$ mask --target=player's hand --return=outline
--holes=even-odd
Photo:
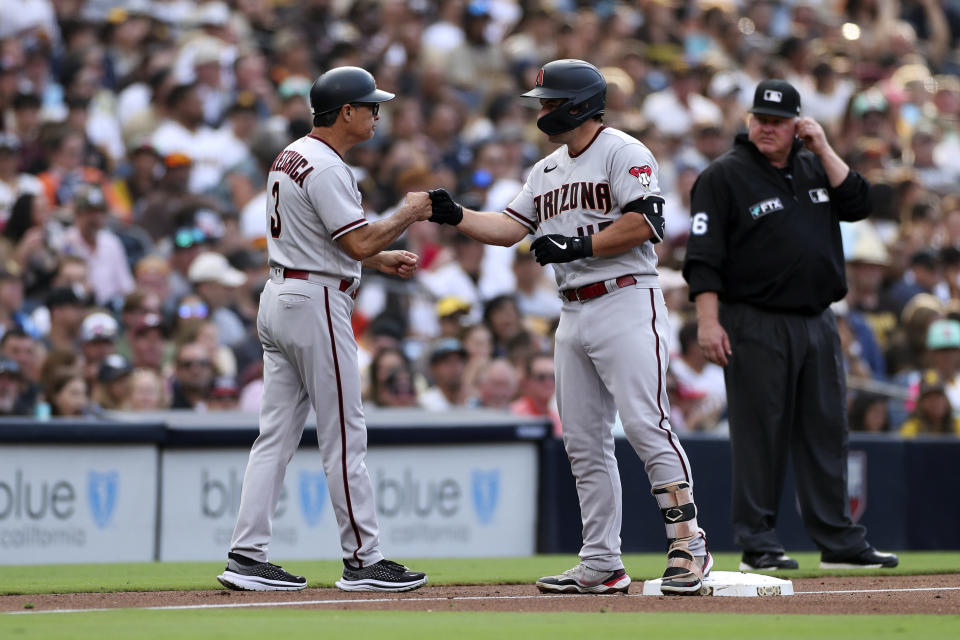
[[[553,263],[565,263],[592,255],[592,240],[591,236],[579,237],[569,237],[558,234],[549,234],[538,238],[531,244],[531,249],[535,254],[536,261],[541,265]]]
[[[416,271],[419,260],[418,256],[411,252],[403,250],[392,250],[390,251],[382,251],[375,256],[373,260],[368,260],[367,264],[386,274],[398,276],[405,279],[411,277]]]
[[[412,209],[418,221],[429,220],[431,213],[431,202],[427,192],[408,192],[404,198],[404,206]]]
[[[463,217],[463,211],[462,206],[454,201],[445,189],[440,188],[429,191],[429,197],[431,201],[432,211],[429,221],[441,224],[445,224],[456,225],[460,223]]]
[[[728,335],[720,323],[716,321],[710,322],[701,322],[698,326],[698,330],[697,335],[698,343],[704,355],[709,361],[722,366],[727,366],[732,351]]]
[[[798,119],[795,131],[797,137],[801,139],[810,151],[819,156],[829,148],[825,133],[821,125],[815,119],[808,117]]]

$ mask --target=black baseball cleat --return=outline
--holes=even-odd
[[[868,548],[856,554],[847,555],[825,552],[821,554],[820,569],[860,569],[893,568],[898,566],[898,557],[891,553],[878,552],[873,546]]]
[[[427,583],[426,573],[411,571],[401,564],[385,559],[362,568],[354,568],[345,561],[341,580],[335,583],[338,588],[345,591],[379,591],[398,592],[414,590]]]
[[[217,577],[218,581],[226,587],[233,590],[250,591],[274,591],[303,590],[308,584],[304,577],[291,574],[277,565],[265,562],[258,562],[236,553],[230,552],[228,556],[228,561],[224,572]]]
[[[766,571],[777,570],[798,569],[798,563],[793,559],[783,553],[771,552],[749,552],[745,551],[742,556],[739,566],[739,571]]]

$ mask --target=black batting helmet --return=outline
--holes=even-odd
[[[539,71],[536,82],[536,87],[522,95],[526,97],[545,99],[567,99],[560,106],[538,119],[537,126],[549,136],[570,131],[597,114],[602,114],[605,107],[606,82],[599,70],[593,65],[583,60],[571,59],[562,59],[547,63]],[[579,111],[575,114],[570,113],[575,107]]]
[[[345,66],[332,69],[319,76],[312,86],[309,94],[310,104],[314,115],[336,110],[349,103],[376,103],[388,101],[394,98],[395,94],[377,89],[374,77],[367,71],[359,67]]]

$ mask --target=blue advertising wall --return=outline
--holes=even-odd
[[[851,499],[857,521],[867,528],[869,542],[880,549],[960,549],[960,476],[956,461],[960,459],[960,440],[952,438],[902,440],[894,437],[853,435],[850,444]],[[730,465],[729,442],[726,438],[688,437],[681,439],[693,468],[695,497],[701,526],[707,531],[710,549],[722,551],[736,550],[730,518]],[[563,447],[559,440],[544,441],[541,462],[541,522],[538,547],[541,552],[567,553],[579,550],[581,529],[575,486]],[[617,439],[617,456],[622,479],[624,510],[621,536],[623,552],[648,552],[666,549],[663,526],[642,463],[625,440]],[[788,551],[816,550],[804,529],[796,501],[792,469],[788,469],[778,520],[777,533]]]

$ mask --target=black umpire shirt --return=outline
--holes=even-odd
[[[841,185],[832,188],[820,159],[795,139],[786,168],[776,169],[744,134],[738,134],[732,149],[705,168],[692,188],[691,225],[683,272],[690,288],[690,300],[702,292],[716,291],[721,302],[746,303],[766,310],[817,315],[846,294],[845,268],[839,221],[857,221],[869,216],[868,182],[852,169]]]

